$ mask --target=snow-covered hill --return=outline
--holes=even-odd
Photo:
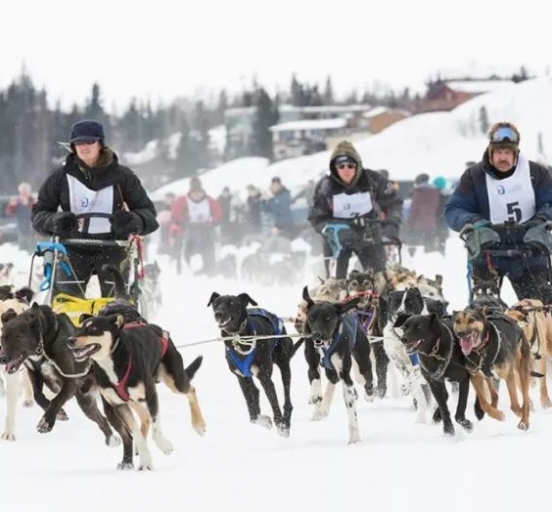
[[[540,78],[512,85],[501,90],[476,97],[450,112],[438,112],[413,116],[391,126],[382,132],[356,144],[366,166],[375,169],[388,169],[395,180],[412,180],[418,174],[424,172],[433,177],[441,175],[450,178],[458,178],[468,160],[479,160],[486,146],[486,136],[481,125],[482,107],[486,110],[489,123],[506,120],[515,123],[521,131],[521,149],[532,159],[552,162],[552,80],[545,78]],[[324,151],[313,155],[280,161],[271,165],[265,158],[247,158],[232,161],[202,175],[202,179],[210,193],[216,195],[227,185],[233,190],[243,191],[247,184],[251,183],[263,188],[267,188],[273,176],[280,176],[285,183],[292,188],[303,184],[310,179],[317,179],[327,169],[330,151]],[[182,193],[188,190],[188,178],[156,190],[153,197],[159,200],[167,190]]]

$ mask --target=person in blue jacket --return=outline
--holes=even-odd
[[[508,277],[518,298],[539,299],[552,304],[552,287],[550,283],[549,254],[552,244],[547,222],[552,221],[552,175],[545,167],[527,159],[519,149],[520,133],[512,123],[501,122],[493,125],[489,132],[489,143],[481,161],[465,170],[458,185],[445,207],[445,219],[451,229],[461,233],[472,256],[473,279],[490,280],[493,276]]]

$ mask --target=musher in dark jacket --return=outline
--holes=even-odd
[[[549,250],[550,238],[545,223],[552,220],[552,176],[546,168],[526,158],[519,150],[520,133],[512,123],[502,122],[492,126],[489,133],[489,144],[481,161],[466,170],[445,208],[445,218],[450,228],[456,231],[463,231],[463,235],[468,241],[468,248],[475,238],[481,242],[474,244],[473,277],[488,280],[497,275],[508,277],[518,298],[538,299],[552,304],[552,290],[549,273]],[[500,254],[495,251],[522,250],[525,256]],[[483,246],[483,251],[479,251],[477,245]]]
[[[38,199],[32,210],[32,227],[43,236],[59,236],[62,241],[69,238],[104,240],[126,240],[131,234],[146,235],[155,231],[158,227],[155,208],[138,178],[131,169],[119,164],[117,156],[104,142],[105,138],[103,126],[94,120],[82,120],[72,126],[70,134],[71,153],[67,157],[65,163],[48,177],[39,190]],[[90,277],[94,274],[98,275],[102,296],[110,296],[111,286],[101,271],[101,266],[108,263],[120,267],[126,256],[126,247],[78,247],[68,246],[68,258],[76,276],[66,276],[61,269],[56,270],[57,280],[62,281],[76,280],[84,282],[80,285],[76,283],[56,284],[54,293],[63,292],[82,298]],[[97,213],[104,217],[77,218],[76,214]]]
[[[382,242],[384,238],[398,242],[398,233],[402,215],[402,200],[390,181],[376,171],[363,168],[360,156],[351,143],[345,141],[339,143],[330,159],[330,175],[322,178],[316,186],[308,218],[314,229],[324,237],[324,256],[331,257],[333,253],[332,245],[336,247],[333,237],[337,238],[339,251],[336,267],[336,278],[341,279],[346,278],[350,256],[355,253],[364,269],[372,268],[375,273],[383,272],[386,265],[386,254]],[[386,219],[387,223],[382,225],[368,221],[378,219]]]

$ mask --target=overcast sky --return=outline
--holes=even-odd
[[[378,81],[396,88],[406,86],[420,88],[428,76],[443,68],[461,68],[470,65],[516,68],[523,63],[539,75],[552,67],[552,23],[545,13],[546,1],[533,0],[309,0],[29,0],[0,0],[0,87],[20,73],[23,62],[36,84],[48,86],[51,100],[61,99],[64,105],[85,100],[94,79],[103,87],[106,108],[125,105],[131,96],[167,100],[202,89],[215,90],[225,86],[235,90],[250,82],[253,75],[270,89],[288,86],[291,73],[295,71],[300,79],[321,82],[331,73],[338,93]]]

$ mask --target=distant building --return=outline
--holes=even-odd
[[[279,106],[280,122],[272,127],[274,152],[276,159],[282,159],[306,155],[325,150],[336,141],[345,137],[354,140],[365,138],[410,115],[410,113],[403,110],[384,107],[374,107],[364,104],[297,107],[288,104]],[[225,111],[226,141],[225,159],[229,160],[248,154],[253,135],[253,128],[256,112],[255,106],[245,108],[232,108]]]
[[[497,91],[512,86],[515,82],[509,79],[502,79],[476,80],[467,79],[463,80],[437,80],[428,84],[428,88],[425,97],[421,99],[416,109],[417,113],[436,111],[449,111],[472,98],[481,94]]]

